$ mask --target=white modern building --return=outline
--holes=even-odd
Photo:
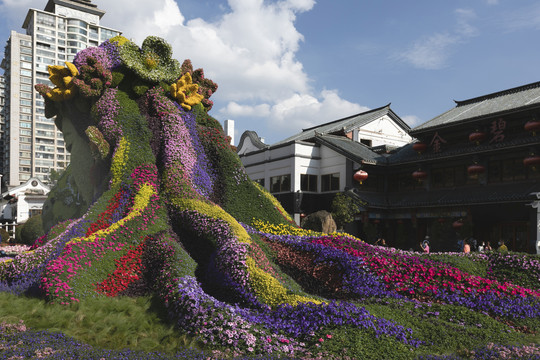
[[[47,198],[48,193],[50,192],[50,187],[36,178],[32,178],[18,186],[14,187],[3,193],[0,202],[0,227],[14,235],[17,225],[24,223],[31,217],[42,213],[43,204]]]
[[[272,193],[295,218],[298,224],[302,212],[308,213],[326,207],[335,194],[352,186],[354,172],[362,169],[363,165],[384,156],[388,151],[410,143],[413,139],[408,133],[411,129],[400,117],[391,110],[390,105],[386,106],[303,130],[302,132],[272,145],[264,144],[254,131],[247,131],[242,134],[238,147],[238,154],[250,178],[263,186]]]
[[[50,170],[62,171],[70,161],[70,156],[66,151],[62,134],[56,127],[53,119],[46,119],[44,101],[34,89],[35,84],[47,84],[54,87],[50,82],[47,67],[51,65],[64,65],[64,61],[72,61],[76,53],[85,48],[98,45],[105,40],[120,34],[117,30],[100,26],[100,20],[105,13],[89,0],[48,0],[44,10],[30,9],[23,23],[24,34],[12,31],[6,45],[1,67],[4,71],[5,91],[3,142],[4,146],[1,159],[4,181],[9,189],[25,183],[32,177],[47,183]]]

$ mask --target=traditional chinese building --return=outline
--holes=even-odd
[[[540,205],[540,131],[540,82],[462,101],[457,101],[454,108],[409,131],[416,140],[397,148],[384,145],[355,141],[354,136],[347,138],[347,132],[316,132],[304,139],[308,131],[271,146],[257,143],[255,138],[246,132],[239,146],[239,153],[251,179],[268,178],[267,188],[273,192],[274,180],[272,172],[278,161],[285,161],[287,166],[279,166],[280,175],[296,174],[301,178],[303,164],[316,164],[322,158],[319,153],[298,153],[294,157],[284,144],[310,144],[334,155],[325,164],[342,164],[339,173],[339,183],[332,190],[345,192],[357,200],[361,207],[357,220],[346,230],[370,241],[381,235],[393,246],[417,249],[420,241],[428,234],[432,250],[459,250],[459,241],[473,237],[478,243],[489,242],[495,249],[500,240],[504,240],[510,251],[540,252]],[[329,194],[324,192],[325,170],[320,173],[320,182],[311,194],[303,194],[305,187],[299,186],[295,197],[287,186],[286,194],[276,194],[287,210],[293,213],[301,209],[309,213],[315,206],[329,210]],[[368,174],[361,185],[353,178],[360,170]],[[367,119],[368,113],[361,116]],[[382,108],[372,111],[380,112]]]
[[[352,185],[353,169],[358,168],[361,161],[381,156],[374,151],[386,152],[390,148],[398,148],[413,140],[409,134],[410,127],[387,105],[372,110],[305,129],[297,134],[271,145],[264,144],[253,130],[244,132],[238,146],[238,153],[249,176],[270,191],[294,217],[298,223],[302,214],[313,212],[322,209],[329,209],[335,194]]]
[[[429,234],[434,250],[458,250],[458,241],[472,236],[479,243],[489,241],[494,248],[503,239],[510,250],[540,253],[538,227],[540,217],[533,201],[540,190],[540,82],[523,86],[463,101],[457,101],[454,108],[411,130],[410,134],[418,140],[399,149],[389,156],[378,158],[375,164],[364,163],[363,168],[369,175],[363,186],[355,185],[355,194],[364,202],[363,229],[386,236],[390,242],[402,247],[416,248],[425,235]]]

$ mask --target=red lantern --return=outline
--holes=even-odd
[[[457,220],[452,223],[452,227],[457,230],[461,229],[463,226],[464,225],[462,220],[460,219],[461,220]]]
[[[469,136],[469,141],[471,142],[475,142],[477,146],[478,145],[486,138],[486,133],[478,131],[474,131],[476,132],[472,132]]]
[[[425,179],[426,179],[428,175],[427,172],[424,171],[419,169],[420,170],[414,171],[411,176],[420,182],[421,182]]]
[[[540,130],[540,121],[536,120],[530,120],[524,125],[524,129],[529,132],[533,132],[532,133],[534,137],[536,135],[536,131]]]
[[[412,145],[413,150],[414,150],[419,154],[420,154],[426,150],[428,146],[426,143],[421,142],[417,142]]]
[[[477,178],[478,176],[479,175],[485,172],[485,167],[481,165],[477,164],[473,164],[473,165],[468,166],[467,171],[468,175],[472,178]]]
[[[353,178],[361,184],[362,184],[362,182],[368,178],[368,174],[367,172],[363,170],[359,170],[354,174]]]
[[[530,166],[534,169],[533,170],[537,167],[536,166],[540,165],[540,156],[536,155],[531,155],[525,158],[524,157],[523,164],[526,166]]]

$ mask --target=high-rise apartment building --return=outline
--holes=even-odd
[[[64,170],[71,158],[65,148],[62,133],[55,127],[54,120],[45,118],[44,101],[34,89],[35,84],[45,84],[55,87],[50,81],[47,66],[52,65],[64,65],[64,61],[72,61],[76,53],[85,48],[97,45],[110,38],[121,34],[118,30],[100,26],[100,20],[105,13],[89,0],[48,0],[44,10],[30,9],[23,24],[24,34],[12,31],[5,48],[5,54],[0,67],[4,69],[5,91],[3,139],[4,146],[1,159],[4,180],[9,188],[17,186],[34,177],[47,182],[52,169],[59,171]]]
[[[4,112],[5,106],[4,107],[5,101],[5,79],[3,75],[0,75],[0,154],[3,154],[4,150],[4,138],[5,120],[5,116]],[[0,174],[3,174],[3,163],[0,155]]]

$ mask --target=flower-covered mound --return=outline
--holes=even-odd
[[[70,309],[92,299],[131,296],[155,298],[181,334],[195,338],[205,349],[233,356],[312,358],[409,358],[458,351],[460,346],[487,347],[487,335],[501,347],[530,342],[540,328],[540,287],[533,277],[524,276],[514,283],[512,274],[503,273],[504,264],[536,270],[538,259],[494,258],[486,263],[485,276],[474,275],[440,260],[372,246],[344,233],[322,234],[298,228],[276,199],[263,188],[250,180],[218,122],[207,113],[217,86],[187,60],[181,65],[171,57],[171,46],[157,36],[146,39],[141,47],[119,36],[95,48],[84,49],[67,68],[51,67],[51,80],[57,87],[35,86],[46,99],[46,114],[54,115],[72,154],[72,162],[48,197],[42,217],[46,233],[28,250],[0,262],[0,291],[46,298],[49,305]],[[462,342],[451,345],[433,334],[440,331]],[[18,356],[12,341],[5,345]],[[49,337],[46,333],[32,335],[40,339]]]

